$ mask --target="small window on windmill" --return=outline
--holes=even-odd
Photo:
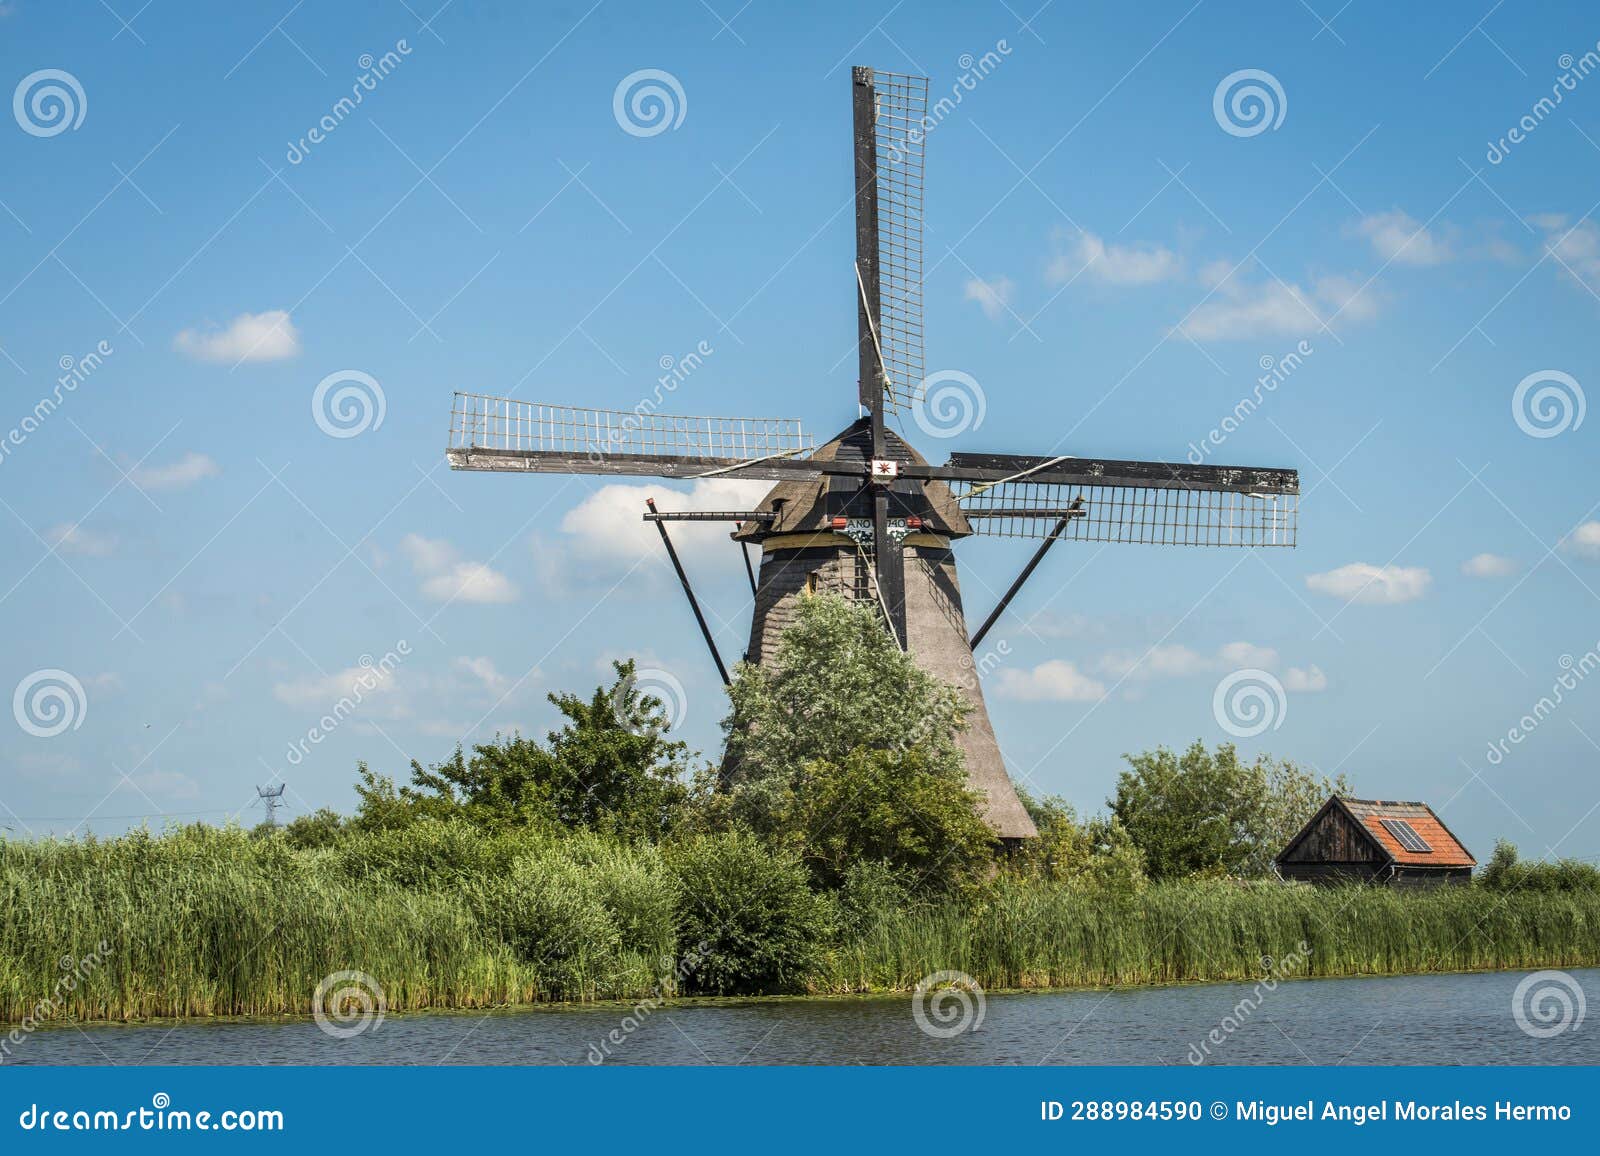
[[[817,593],[819,589],[819,571],[814,570],[807,573],[805,591],[809,595],[813,595]]]

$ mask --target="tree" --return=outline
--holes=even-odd
[[[929,772],[924,751],[914,746],[903,754],[856,747],[840,762],[817,759],[800,768],[785,794],[778,823],[818,881],[829,888],[842,885],[852,865],[866,862],[888,865],[922,891],[950,891],[960,886],[991,860],[994,834],[976,809],[977,793],[962,789],[954,779]]]
[[[1038,838],[1025,841],[1011,861],[1012,868],[1021,874],[1106,890],[1133,891],[1143,887],[1146,881],[1143,856],[1116,816],[1095,816],[1085,822],[1079,820],[1073,807],[1060,796],[1035,797],[1019,787],[1018,794],[1038,830]]]
[[[881,861],[943,887],[987,857],[994,836],[976,810],[978,795],[968,789],[963,755],[956,739],[967,709],[958,691],[926,672],[886,634],[873,609],[834,595],[810,595],[800,599],[795,620],[782,634],[771,666],[740,665],[729,691],[732,708],[723,725],[728,740],[721,797],[712,801],[713,812],[799,854],[820,882],[836,884],[852,861]]]
[[[410,785],[395,788],[392,780],[359,766],[360,826],[375,829],[393,827],[425,815],[443,819],[459,817],[490,828],[546,822],[577,829],[603,830],[629,837],[659,838],[676,823],[689,795],[684,779],[688,755],[686,744],[664,738],[668,725],[664,704],[638,693],[632,661],[613,663],[618,678],[610,688],[599,687],[588,700],[569,694],[547,696],[567,720],[561,729],[547,733],[546,746],[518,734],[473,747],[470,757],[459,746],[450,759],[427,768],[412,760]]]
[[[1273,857],[1330,794],[1349,791],[1343,776],[1331,780],[1300,769],[1294,763],[1262,755],[1252,764],[1241,763],[1233,744],[1222,744],[1211,752],[1198,740],[1179,756],[1167,748],[1125,757],[1130,767],[1120,775],[1110,808],[1142,854],[1152,878],[1175,878],[1200,873],[1259,875],[1268,872]]]
[[[324,807],[310,814],[298,816],[286,825],[283,833],[291,846],[303,850],[320,848],[334,845],[343,833],[344,821],[341,816],[329,808]]]

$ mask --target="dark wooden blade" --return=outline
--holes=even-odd
[[[1299,494],[1298,471],[1291,469],[1047,456],[955,453],[944,466],[913,467],[903,471],[908,476],[975,483],[997,482],[1069,485],[1126,486],[1268,494]]]
[[[446,456],[452,469],[477,471],[648,476],[672,478],[694,478],[712,476],[774,480],[817,478],[824,471],[806,459],[780,457],[747,459],[727,457],[690,457],[673,455],[600,453],[578,454],[562,451],[518,450],[474,448],[448,448]],[[862,473],[860,466],[850,472]]]

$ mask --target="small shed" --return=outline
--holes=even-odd
[[[1291,840],[1275,860],[1281,878],[1318,883],[1364,882],[1402,886],[1424,886],[1469,882],[1476,860],[1425,802],[1371,800],[1332,796]]]

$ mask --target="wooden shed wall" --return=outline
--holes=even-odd
[[[1284,864],[1294,863],[1317,864],[1379,864],[1384,858],[1374,846],[1371,837],[1355,823],[1339,807],[1330,807],[1323,813],[1314,826],[1284,860]]]

